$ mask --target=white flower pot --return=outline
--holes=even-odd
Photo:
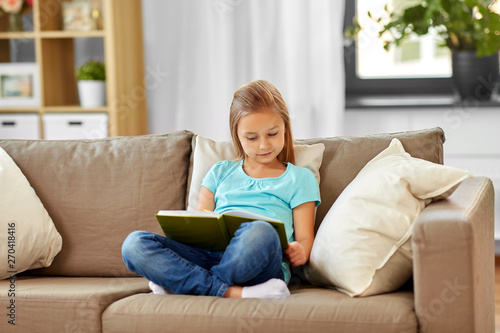
[[[80,102],[81,107],[101,107],[106,105],[105,90],[105,81],[83,80],[78,81],[78,91]]]

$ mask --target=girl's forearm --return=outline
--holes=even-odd
[[[309,238],[298,242],[302,245],[306,259],[306,262],[309,261],[310,255],[311,253],[314,240]]]

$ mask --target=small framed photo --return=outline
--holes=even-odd
[[[75,1],[71,2],[62,2],[62,12],[63,26],[64,30],[73,31],[86,31],[95,30],[96,27],[94,18],[92,17],[93,7],[92,3],[89,1]]]
[[[40,106],[40,92],[39,71],[38,64],[34,63],[0,63],[0,107],[7,107],[11,106],[20,107],[36,107]]]

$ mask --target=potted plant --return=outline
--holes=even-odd
[[[375,17],[368,11],[368,16],[380,25],[379,38],[384,39],[384,47],[387,51],[391,45],[398,45],[412,35],[422,36],[428,34],[431,28],[442,40],[440,46],[447,47],[452,51],[452,63],[453,81],[461,98],[475,98],[481,100],[489,100],[499,76],[500,24],[500,6],[493,1],[483,0],[418,0],[412,2],[411,6],[398,11],[391,10],[387,4],[384,8],[385,17]],[[362,28],[355,18],[354,26],[346,31],[346,37],[351,39],[361,32]]]
[[[105,106],[105,67],[104,63],[98,61],[90,60],[82,65],[76,72],[76,77],[78,81],[78,91],[81,107],[96,107]]]

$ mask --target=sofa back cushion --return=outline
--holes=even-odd
[[[443,163],[443,144],[445,140],[444,131],[440,128],[434,128],[423,130],[362,136],[356,137],[340,137],[297,140],[304,144],[324,143],[325,147],[320,173],[321,180],[320,189],[322,202],[317,211],[315,230],[316,232],[321,222],[332,205],[339,195],[369,161],[387,147],[393,138],[398,138],[402,143],[404,148],[411,156],[437,163]]]
[[[136,229],[162,233],[154,215],[161,209],[184,209],[190,156],[192,132],[177,132],[166,135],[153,135],[134,137],[121,137],[93,140],[49,141],[0,140],[0,145],[14,160],[26,177],[50,215],[63,239],[62,249],[49,267],[34,272],[44,275],[91,276],[132,276],[121,259],[121,244],[128,234]]]

